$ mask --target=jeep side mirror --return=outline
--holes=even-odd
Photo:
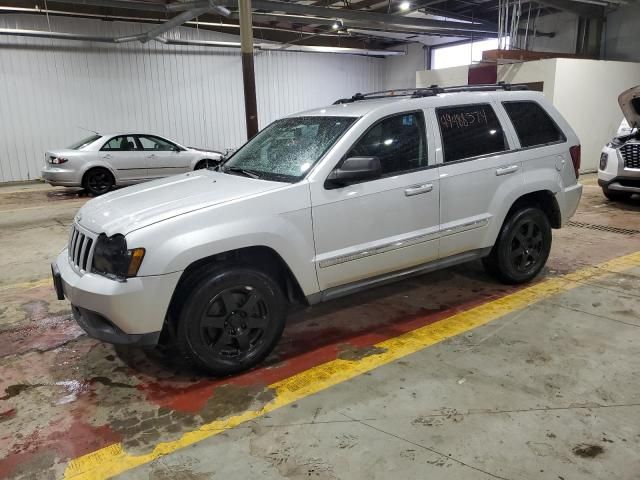
[[[341,165],[330,173],[325,183],[325,188],[330,189],[339,188],[349,184],[377,178],[382,175],[382,168],[379,158],[375,157],[349,157]]]

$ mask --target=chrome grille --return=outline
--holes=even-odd
[[[81,273],[83,273],[90,270],[93,256],[94,238],[86,232],[81,231],[77,225],[73,225],[71,230],[68,247],[68,252],[70,261],[75,270]]]
[[[626,168],[640,169],[640,143],[628,143],[620,147],[620,152],[624,160],[624,164]]]

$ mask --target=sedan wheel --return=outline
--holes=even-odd
[[[114,184],[114,178],[108,170],[101,168],[95,169],[89,170],[86,174],[83,182],[85,189],[94,195],[101,195],[108,192]]]
[[[206,159],[199,161],[195,167],[194,170],[207,169],[216,167],[219,163],[220,162],[215,160],[209,159]]]

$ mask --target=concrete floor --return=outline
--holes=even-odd
[[[87,338],[72,321],[67,303],[56,301],[50,287],[48,261],[65,245],[68,224],[86,197],[59,189],[33,185],[0,188],[0,478],[99,478],[107,475],[105,465],[119,466],[110,472],[127,479],[285,478],[574,479],[639,479],[640,475],[640,299],[640,261],[598,267],[591,276],[571,277],[571,273],[640,250],[640,234],[572,226],[554,232],[554,243],[547,269],[538,281],[541,289],[554,279],[564,287],[505,313],[504,303],[519,291],[497,284],[485,275],[476,262],[321,305],[292,316],[279,347],[261,368],[230,379],[208,379],[184,368],[177,359],[157,352],[115,348]],[[279,401],[271,386],[339,358],[356,370],[383,350],[373,344],[433,326],[447,328],[461,312],[502,305],[499,318],[376,368],[361,368],[362,374],[259,414],[250,413]],[[574,221],[640,231],[640,200],[614,204],[603,197],[592,176],[584,176],[585,193]],[[235,417],[247,419],[232,428],[218,426]]]

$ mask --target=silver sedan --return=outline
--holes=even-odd
[[[82,187],[95,195],[104,194],[115,185],[123,186],[203,168],[214,167],[224,158],[221,152],[197,149],[183,146],[174,141],[152,134],[116,133],[118,134],[95,134],[64,149],[45,152],[45,163],[42,173],[42,179],[54,186]]]

